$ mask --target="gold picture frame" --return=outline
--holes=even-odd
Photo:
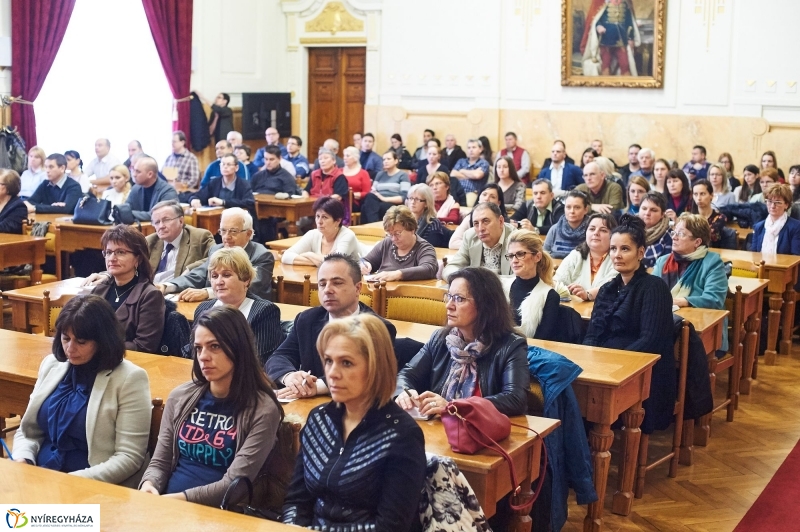
[[[561,70],[562,86],[649,88],[663,88],[665,31],[666,27],[666,0],[562,0],[562,61]]]

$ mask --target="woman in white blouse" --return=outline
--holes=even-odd
[[[359,259],[359,249],[356,235],[348,228],[341,225],[345,214],[343,204],[334,198],[323,196],[316,200],[312,208],[315,213],[316,228],[309,231],[295,244],[283,253],[281,261],[286,264],[319,266],[326,255],[336,252],[350,256],[357,260]]]
[[[92,186],[88,176],[83,173],[83,162],[78,151],[73,150],[69,150],[64,153],[67,163],[67,175],[79,183],[84,194],[88,192]]]
[[[610,234],[617,225],[616,220],[612,214],[593,213],[590,217],[586,232],[586,240],[566,256],[556,270],[554,277],[554,287],[562,297],[575,296],[585,301],[593,300],[602,285],[616,276],[610,256]]]
[[[46,174],[44,167],[44,162],[46,155],[43,149],[38,146],[33,146],[28,152],[27,162],[29,167],[20,175],[21,183],[21,189],[19,195],[22,199],[26,199],[33,194],[41,182],[45,180]]]
[[[102,195],[102,199],[111,201],[113,207],[125,202],[131,189],[130,178],[130,174],[128,168],[123,165],[118,165],[113,167],[109,174],[111,186],[104,191]]]

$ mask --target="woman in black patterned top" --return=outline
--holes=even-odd
[[[343,532],[371,531],[406,532],[418,517],[418,506],[425,477],[426,463],[423,434],[417,423],[392,400],[395,387],[397,368],[391,340],[383,322],[375,316],[363,314],[332,321],[323,328],[317,340],[317,348],[324,365],[325,376],[333,401],[312,410],[301,433],[301,446],[292,480],[285,497],[282,519],[284,523],[324,530]]]

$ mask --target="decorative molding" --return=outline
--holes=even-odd
[[[711,29],[715,24],[717,15],[721,15],[725,13],[725,0],[695,0],[695,14],[702,14],[703,18],[703,26],[705,27],[706,39],[706,51],[710,50]]]
[[[305,24],[305,31],[317,33],[324,32],[330,32],[333,36],[338,32],[364,32],[364,21],[356,18],[349,12],[341,2],[335,1],[327,4],[319,15]]]
[[[352,36],[338,36],[340,37],[331,36],[329,37],[304,37],[299,39],[299,43],[303,45],[322,45],[335,44],[340,45],[344,44],[357,45],[365,45],[367,41],[366,37]]]

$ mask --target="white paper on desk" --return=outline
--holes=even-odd
[[[418,420],[429,420],[433,417],[431,416],[425,416],[420,413],[418,408],[417,407],[413,407],[412,409],[406,411],[413,419]]]
[[[279,402],[282,403],[289,403],[294,401],[298,399],[296,398],[278,398]]]
[[[222,207],[220,206],[202,206],[195,209],[195,210],[200,212],[213,210],[222,209]]]
[[[163,296],[168,300],[177,302],[180,294],[176,293],[174,294],[170,294]]]

